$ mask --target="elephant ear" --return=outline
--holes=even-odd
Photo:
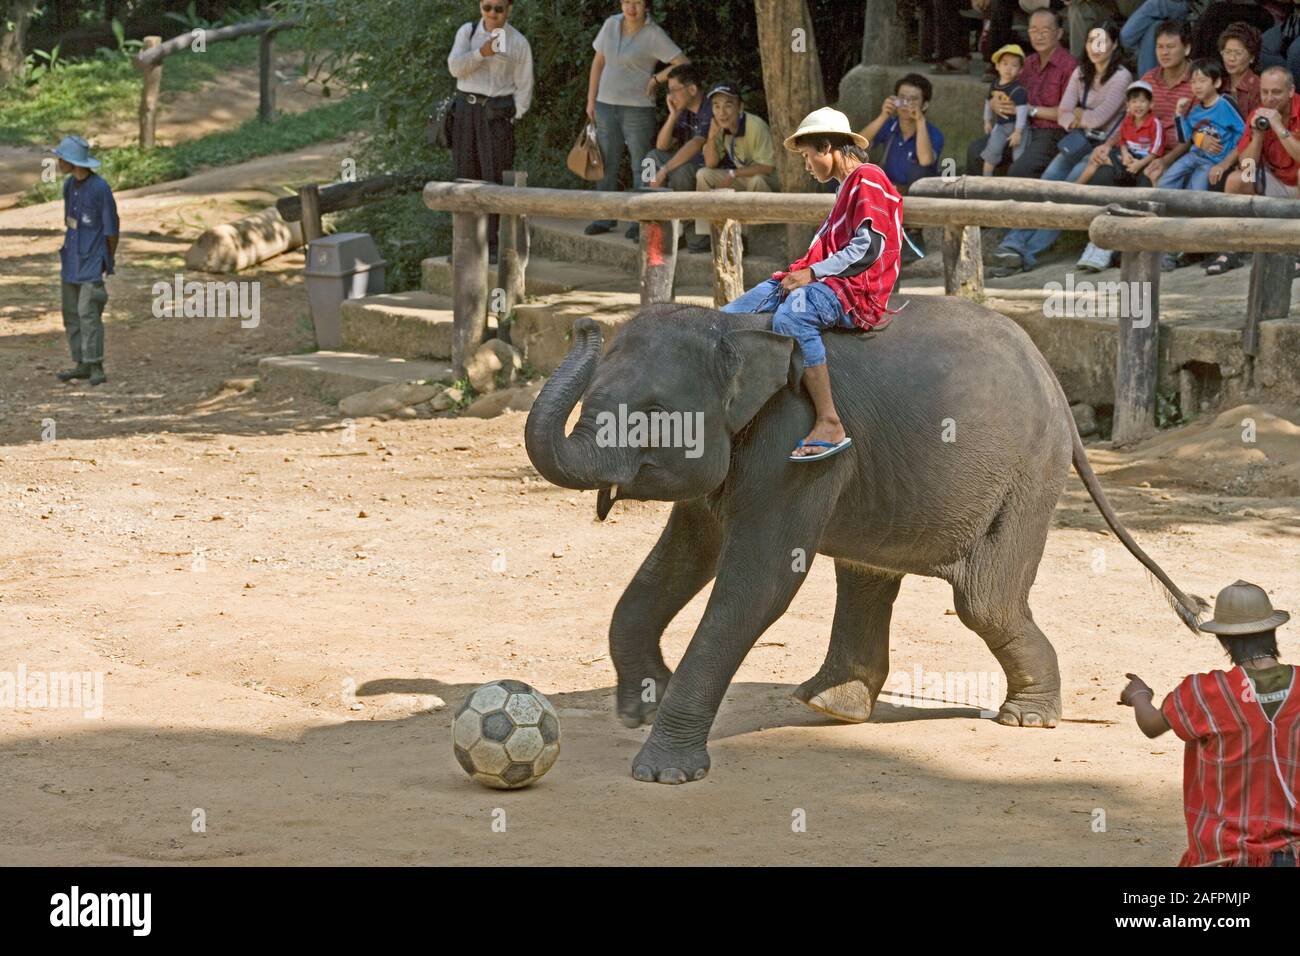
[[[769,399],[782,387],[799,388],[803,369],[801,353],[794,338],[764,330],[736,330],[723,335],[720,348],[723,380],[726,384],[724,406],[728,430],[734,434],[747,425]]]

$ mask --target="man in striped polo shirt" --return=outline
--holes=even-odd
[[[1300,697],[1294,666],[1279,664],[1275,629],[1289,619],[1288,611],[1274,610],[1264,589],[1240,580],[1217,594],[1214,618],[1200,629],[1217,635],[1235,667],[1190,675],[1168,694],[1159,710],[1153,704],[1153,690],[1132,673],[1119,702],[1134,707],[1138,727],[1151,739],[1171,730],[1185,742],[1184,773],[1184,808],[1189,844],[1178,865],[1296,866],[1300,843],[1300,809],[1296,806],[1300,785]]]

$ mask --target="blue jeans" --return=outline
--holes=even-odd
[[[1185,22],[1188,12],[1188,0],[1147,0],[1132,14],[1121,29],[1120,40],[1124,47],[1138,52],[1137,77],[1141,76],[1158,65],[1155,54],[1156,30],[1162,21],[1169,19]]]
[[[617,191],[623,152],[626,147],[631,162],[633,189],[643,185],[641,177],[643,160],[651,149],[657,130],[656,114],[654,107],[631,107],[611,105],[596,101],[597,140],[604,160],[604,174],[596,188],[601,191]],[[597,220],[610,228],[617,224],[612,220]]]
[[[1293,40],[1287,49],[1285,43],[1279,23],[1262,35],[1261,50],[1259,57],[1261,67],[1286,66],[1296,79],[1296,83],[1300,86],[1300,39]]]
[[[1209,170],[1216,163],[1213,159],[1193,148],[1177,160],[1167,169],[1156,184],[1158,188],[1201,190],[1209,190]]]
[[[773,332],[793,337],[799,342],[805,367],[825,365],[826,353],[821,337],[822,331],[834,328],[856,328],[856,323],[845,313],[836,293],[821,281],[815,281],[786,295],[776,279],[768,279],[754,287],[720,309],[724,312],[737,313],[761,313],[775,310],[772,326]]]
[[[999,249],[1013,251],[1020,255],[1024,269],[1029,270],[1035,267],[1038,257],[1048,251],[1060,235],[1061,230],[1039,229],[1016,229],[1009,231],[999,244]],[[1073,163],[1059,152],[1049,165],[1041,178],[1047,181],[1075,181],[1081,176],[1088,163],[1089,152]]]

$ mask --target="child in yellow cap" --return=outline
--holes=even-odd
[[[1025,60],[1024,50],[1017,44],[1007,44],[996,51],[991,58],[999,77],[992,85],[984,106],[984,127],[989,141],[981,154],[984,176],[991,176],[1000,162],[1007,146],[1011,145],[1014,159],[1019,159],[1028,145],[1032,133],[1028,123],[1029,99],[1026,89],[1017,81]],[[1014,112],[1004,116],[993,107],[1010,103],[1014,108]]]

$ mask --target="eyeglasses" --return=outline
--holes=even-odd
[[[481,5],[481,12],[488,13],[501,14],[506,12],[507,7],[503,5],[498,5],[485,4]]]

